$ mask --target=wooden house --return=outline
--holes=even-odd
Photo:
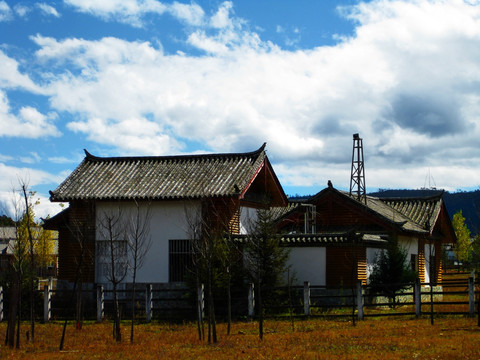
[[[0,227],[0,271],[6,271],[9,269],[10,265],[13,261],[13,250],[16,239],[16,231],[15,227]]]
[[[278,227],[281,234],[283,243],[291,247],[290,261],[300,282],[308,280],[313,284],[330,287],[349,286],[360,280],[365,284],[379,251],[385,248],[388,241],[395,239],[406,250],[409,262],[413,269],[417,271],[421,282],[439,282],[442,278],[442,244],[455,242],[455,234],[441,194],[424,198],[381,198],[366,196],[360,200],[346,192],[337,190],[331,185],[305,201],[292,203],[289,210],[279,218]]]
[[[84,282],[106,283],[106,278],[103,269],[102,258],[99,254],[99,245],[105,238],[99,230],[103,215],[115,209],[123,209],[124,216],[138,204],[143,207],[149,207],[149,227],[152,244],[137,277],[137,282],[160,283],[183,281],[185,274],[185,266],[190,256],[189,240],[192,236],[192,223],[201,220],[202,226],[240,234],[246,231],[246,224],[257,208],[265,205],[283,207],[288,201],[267,157],[264,145],[254,152],[243,153],[145,157],[96,157],[87,152],[83,161],[51,194],[51,201],[69,203],[69,207],[58,215],[46,221],[45,228],[59,230],[59,280],[74,281],[77,276]]]

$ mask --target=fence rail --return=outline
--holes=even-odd
[[[345,317],[354,317],[358,319],[369,317],[398,316],[411,316],[453,314],[460,314],[474,316],[479,306],[480,283],[471,278],[463,280],[444,280],[441,284],[417,283],[407,284],[409,289],[396,293],[372,293],[372,289],[358,282],[355,287],[348,289],[331,289],[324,286],[313,286],[307,281],[303,286],[292,286],[272,289],[283,294],[266,308],[267,315],[278,317],[286,316]],[[158,318],[165,316],[169,318],[193,318],[199,314],[204,315],[205,303],[204,286],[200,286],[196,293],[186,288],[159,288],[149,284],[137,287],[134,302],[138,318],[147,322],[153,321],[154,315]],[[43,302],[43,315],[42,320],[46,322],[71,316],[72,312],[67,312],[73,305],[67,299],[72,299],[71,290],[56,290],[46,285],[37,294]],[[95,289],[81,290],[83,307],[89,311],[84,311],[84,317],[100,322],[112,312],[112,290],[99,285]],[[237,297],[236,302],[245,304],[244,316],[251,318],[255,317],[255,303],[256,289],[251,283],[244,293],[243,298]],[[123,311],[131,310],[132,289],[119,289],[118,293]],[[4,291],[0,285],[0,321],[4,321],[5,315]]]

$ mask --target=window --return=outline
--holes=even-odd
[[[192,265],[192,258],[191,245],[190,240],[169,240],[169,282],[181,282],[186,281],[187,274]]]
[[[111,281],[114,277],[119,278],[123,277],[127,269],[128,264],[127,241],[125,240],[116,240],[111,242],[109,241],[102,240],[96,242],[96,251],[97,255],[96,257],[97,267],[96,265],[97,282]],[[112,256],[113,258],[113,269],[112,266]]]

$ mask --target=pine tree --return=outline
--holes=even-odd
[[[264,299],[272,300],[276,298],[273,293],[273,288],[279,285],[287,268],[287,261],[289,256],[289,252],[287,248],[281,246],[279,237],[277,236],[273,217],[271,212],[266,209],[259,209],[257,213],[257,218],[252,222],[251,226],[249,239],[246,246],[245,258],[248,271],[251,279],[254,283],[256,288],[256,307],[259,324],[259,335],[261,340],[263,337],[263,319],[265,304]]]
[[[401,247],[395,239],[391,239],[386,250],[387,251],[382,251],[377,258],[370,276],[370,288],[373,293],[382,294],[388,297],[394,306],[395,304],[396,293],[411,286],[411,283],[415,281],[417,275],[415,271],[411,269],[410,265],[407,261],[407,251]]]

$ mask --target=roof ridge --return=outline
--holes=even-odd
[[[374,198],[384,201],[403,201],[422,200],[420,201],[436,200],[441,199],[445,191],[446,190],[441,190],[436,194],[428,196],[418,197],[420,196],[402,197],[385,197],[371,196]]]
[[[262,146],[258,149],[250,152],[236,153],[216,153],[194,154],[177,155],[155,156],[131,156],[109,157],[102,157],[93,155],[84,148],[85,156],[85,160],[93,162],[123,161],[150,160],[161,160],[159,159],[168,160],[191,159],[214,158],[219,158],[250,157],[254,157],[265,151],[266,143],[265,141]]]

